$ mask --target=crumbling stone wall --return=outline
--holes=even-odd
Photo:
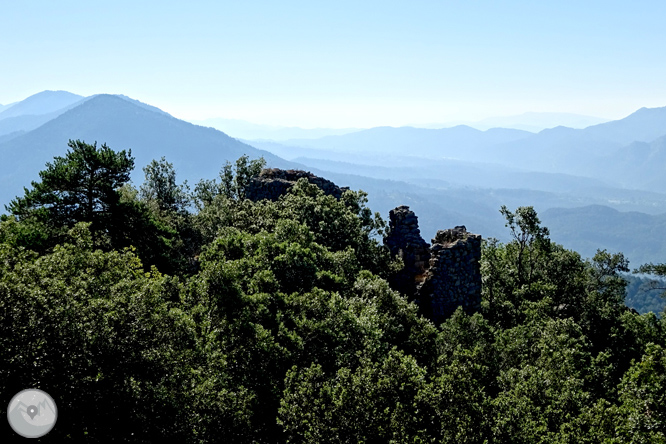
[[[317,185],[325,194],[333,196],[338,199],[341,197],[344,191],[349,189],[346,187],[339,187],[329,180],[316,176],[312,173],[299,170],[265,169],[257,176],[251,179],[245,191],[245,197],[253,201],[257,201],[265,199],[276,201],[281,196],[287,193],[292,186],[301,178],[306,178],[309,183]]]
[[[407,206],[399,206],[389,212],[389,226],[383,242],[389,249],[392,255],[396,255],[403,260],[404,268],[399,272],[389,278],[389,283],[393,289],[407,295],[415,295],[418,284],[423,280],[430,257],[429,246],[421,237],[417,217]]]
[[[406,206],[400,206],[389,212],[389,228],[383,241],[393,255],[401,257],[405,265],[403,269],[390,278],[389,282],[392,288],[409,296],[419,304],[422,313],[437,323],[444,321],[460,306],[469,314],[479,311],[481,298],[481,277],[479,264],[481,253],[481,235],[469,233],[463,225],[447,230],[440,230],[432,241],[432,247],[421,238],[417,216]]]
[[[440,323],[452,315],[460,305],[466,313],[471,314],[476,312],[480,309],[481,295],[481,276],[479,263],[481,256],[481,236],[467,232],[465,226],[458,226],[453,229],[440,230],[432,241],[430,251],[431,257],[424,281],[417,289],[416,299],[425,305],[424,310],[435,323]]]

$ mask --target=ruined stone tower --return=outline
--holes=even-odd
[[[439,323],[451,316],[460,305],[466,313],[471,314],[480,310],[481,294],[481,278],[479,261],[481,256],[481,235],[467,233],[465,226],[458,226],[452,229],[438,231],[430,248],[431,257],[424,281],[417,289],[416,299],[422,304],[426,304],[423,311],[427,313],[428,301],[430,310],[429,316],[435,323]]]
[[[479,262],[481,254],[481,235],[468,233],[464,226],[439,231],[430,245],[421,238],[417,217],[407,206],[400,206],[389,212],[389,229],[384,239],[385,244],[393,254],[402,258],[405,265],[403,269],[389,280],[392,288],[407,295],[419,305],[423,314],[438,324],[449,318],[459,305],[469,314],[479,311],[481,298],[481,278]]]
[[[418,220],[414,212],[410,211],[408,206],[399,206],[389,212],[389,228],[383,242],[389,249],[392,255],[396,255],[403,260],[404,268],[388,280],[392,288],[406,295],[415,295],[417,286],[423,281],[430,257],[429,246],[422,238],[418,226]]]

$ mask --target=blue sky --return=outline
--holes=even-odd
[[[27,1],[5,3],[0,10],[0,103],[7,104],[46,89],[71,91],[78,94],[121,93],[164,109],[179,118],[198,119],[213,117],[238,118],[266,124],[333,127],[420,124],[466,120],[533,111],[569,112],[619,119],[641,107],[666,106],[666,1],[472,1],[340,1],[323,3],[308,1],[179,1]]]

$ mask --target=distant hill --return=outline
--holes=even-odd
[[[463,160],[484,161],[484,152],[496,145],[515,141],[527,138],[534,134],[524,131],[498,128],[485,131],[481,131],[467,126],[457,126],[452,128],[436,129],[428,129],[408,127],[395,128],[391,127],[378,127],[339,136],[330,136],[313,140],[297,139],[285,141],[285,145],[297,146],[325,150],[354,153],[358,152],[371,153],[410,155],[438,158],[449,157]]]
[[[70,109],[79,105],[88,98],[63,91],[45,91],[29,97],[22,101],[14,104],[3,112],[0,112],[0,136],[4,136],[0,141],[5,141],[36,128],[51,120]]]
[[[622,144],[628,144],[635,141],[646,142],[650,142],[662,136],[666,135],[666,107],[658,108],[642,108],[623,119],[609,122],[589,127],[583,130],[586,134],[594,137],[603,138],[607,140]]]
[[[614,178],[617,183],[628,188],[651,190],[662,192],[666,192],[666,155],[666,135],[650,142],[637,141],[617,149],[610,155],[602,159],[593,167],[597,176],[605,175],[610,178]]]
[[[568,113],[542,112],[529,112],[518,115],[488,118],[480,121],[468,124],[468,125],[481,130],[493,128],[510,128],[523,130],[533,132],[538,132],[542,130],[559,126],[580,129],[603,123],[609,121],[607,119],[591,116]]]
[[[175,165],[180,180],[187,179],[192,183],[202,178],[215,178],[226,160],[232,161],[244,154],[254,158],[262,156],[273,166],[289,168],[295,165],[268,152],[259,150],[236,140],[219,131],[194,125],[117,96],[107,95],[97,95],[35,129],[0,143],[0,155],[4,161],[0,164],[0,202],[4,204],[21,193],[24,186],[29,186],[30,181],[38,178],[37,174],[52,157],[66,153],[68,139],[80,139],[90,143],[106,144],[116,150],[131,149],[137,164],[132,179],[139,184],[143,181],[142,168],[152,160],[164,156]]]
[[[12,106],[15,103],[10,103],[12,104],[8,104],[4,105],[0,104],[0,112],[2,112]]]
[[[214,118],[200,120],[190,120],[190,122],[199,125],[212,127],[222,131],[231,136],[239,139],[283,141],[290,139],[312,139],[319,138],[331,135],[341,135],[353,132],[359,131],[359,128],[311,128],[287,127],[256,124],[241,120],[236,119]]]
[[[487,161],[518,167],[528,170],[588,176],[613,181],[618,185],[625,186],[626,182],[623,176],[619,176],[614,172],[622,169],[622,160],[616,155],[624,147],[636,141],[648,143],[666,135],[666,107],[649,109],[644,108],[623,119],[589,127],[584,129],[576,129],[561,127],[544,130],[528,137],[498,145],[492,150],[488,150],[483,153]],[[467,158],[478,157],[479,154],[466,153]],[[648,178],[643,182],[650,182],[653,178]]]
[[[594,205],[580,208],[551,208],[539,215],[545,226],[549,227],[552,238],[566,247],[577,251],[584,256],[592,257],[597,249],[606,249],[612,252],[622,252],[629,258],[633,267],[648,262],[664,262],[666,249],[666,214],[652,215],[636,212],[621,212],[605,206]]]
[[[51,114],[35,115],[25,115],[10,117],[0,120],[0,136],[5,136],[14,133],[18,133],[30,131],[57,117],[56,113],[49,113]]]
[[[5,118],[0,120],[0,136],[4,136],[0,141],[6,141],[23,133],[33,130],[73,108],[80,105],[85,101],[97,96],[84,97],[69,103],[73,97],[82,97],[75,95],[69,95],[70,93],[62,92],[58,92],[56,99],[60,98],[60,103],[67,103],[64,107],[42,114],[23,114]],[[148,110],[168,116],[170,115],[160,109],[123,95],[115,95],[115,96]],[[38,112],[37,109],[39,104],[35,103],[35,97],[42,97],[43,92],[18,103],[24,110]],[[48,110],[57,105],[58,101],[48,95],[46,95],[47,101],[41,104],[46,105],[41,110]],[[66,93],[65,97],[61,98],[59,93]]]
[[[0,112],[0,120],[12,117],[31,115],[35,116],[49,114],[76,103],[85,97],[65,91],[44,91],[33,95],[19,102]]]
[[[596,177],[595,171],[589,167],[600,158],[608,155],[621,147],[623,143],[610,140],[597,134],[589,133],[584,129],[575,129],[563,127],[558,127],[544,130],[529,137],[495,146],[493,150],[487,150],[483,154],[487,161],[501,164],[514,166],[529,170],[536,171],[577,175],[586,175]],[[467,154],[469,158],[473,154]]]
[[[499,165],[468,162],[449,159],[434,159],[425,161],[405,156],[399,160],[401,166],[383,166],[305,157],[296,157],[291,160],[302,164],[333,172],[346,172],[373,178],[399,180],[419,185],[437,188],[459,187],[463,186],[477,188],[530,189],[551,192],[568,192],[591,187],[600,187],[604,184],[598,180],[561,174],[522,171]]]

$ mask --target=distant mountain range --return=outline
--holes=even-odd
[[[291,149],[272,146],[289,159],[289,152],[299,151],[297,156],[339,161],[341,153],[355,160],[357,156],[374,157],[374,162],[381,165],[387,156],[406,155],[431,159],[452,159],[457,161],[490,163],[525,171],[564,174],[594,178],[616,186],[652,191],[654,186],[663,183],[659,161],[664,154],[662,136],[666,136],[666,108],[643,108],[623,119],[579,129],[560,127],[544,130],[536,134],[520,130],[496,128],[482,131],[466,126],[441,129],[430,129],[406,127],[396,128],[388,127],[374,128],[337,136],[329,136],[317,139],[293,139],[279,143]],[[258,142],[248,142],[256,146],[269,146]]]
[[[190,120],[190,122],[199,125],[212,127],[241,139],[282,141],[290,139],[313,139],[331,135],[341,135],[361,130],[358,128],[345,128],[341,129],[333,128],[313,128],[309,129],[296,127],[287,127],[256,124],[237,119],[213,118],[201,120]]]
[[[566,113],[530,112],[514,116],[493,117],[474,122],[468,122],[406,125],[416,128],[435,129],[449,128],[462,125],[483,131],[494,128],[517,129],[535,133],[544,129],[562,126],[573,128],[582,128],[606,122],[608,119],[576,114]],[[194,124],[216,128],[237,138],[252,140],[283,142],[292,139],[316,139],[333,135],[341,135],[359,131],[366,128],[305,128],[265,125],[257,124],[238,119],[216,118],[211,118],[200,120],[189,120]]]
[[[534,134],[519,130],[498,128],[482,131],[466,126],[457,126],[452,128],[436,129],[427,129],[408,127],[378,127],[338,136],[329,136],[314,140],[304,139],[294,139],[283,142],[287,145],[297,146],[316,149],[350,153],[380,153],[384,155],[403,155],[408,154],[432,158],[452,158],[471,161],[484,161],[483,157],[477,154],[483,153],[490,147],[528,138]]]
[[[540,112],[528,112],[520,115],[500,117],[493,117],[472,123],[468,123],[468,125],[481,130],[500,127],[518,129],[534,132],[538,132],[550,128],[561,126],[580,129],[603,123],[608,121],[608,119],[584,115],[568,113]]]
[[[483,235],[509,240],[499,209],[504,203],[512,209],[520,205],[534,205],[556,241],[589,256],[597,246],[627,253],[634,265],[648,261],[665,261],[666,245],[657,240],[647,244],[644,238],[665,239],[666,187],[666,108],[642,109],[621,120],[598,124],[582,129],[559,127],[534,133],[518,129],[494,128],[484,131],[466,126],[438,129],[381,127],[362,130],[348,129],[346,133],[315,138],[317,130],[262,128],[267,133],[301,135],[283,142],[239,140],[213,128],[196,125],[177,119],[164,111],[128,97],[104,94],[85,97],[62,91],[46,91],[0,109],[0,203],[5,204],[21,193],[53,157],[65,155],[69,138],[107,144],[115,150],[131,149],[137,163],[132,179],[138,186],[143,180],[142,167],[164,155],[175,166],[180,181],[187,179],[192,184],[203,178],[215,178],[223,164],[245,154],[254,157],[263,156],[272,167],[308,169],[343,186],[368,191],[371,208],[386,216],[389,209],[405,203],[418,214],[424,237],[433,237],[437,230],[461,224]]]
[[[39,115],[48,114],[63,109],[84,99],[82,96],[64,91],[43,91],[27,98],[24,100],[11,105],[0,113],[0,119],[4,119],[9,117],[13,117],[29,115]]]
[[[7,106],[0,110],[0,141],[16,137],[30,130],[37,128],[52,119],[81,103],[87,98],[64,91],[45,91],[29,97],[22,101]]]

